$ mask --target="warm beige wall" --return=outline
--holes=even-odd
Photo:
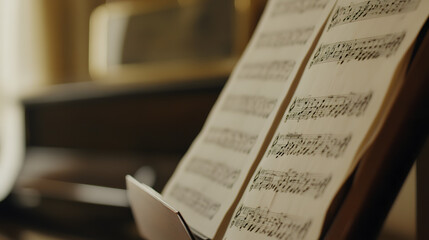
[[[68,82],[88,80],[89,76],[88,69],[88,49],[89,27],[89,18],[93,9],[100,4],[104,3],[104,0],[37,0],[43,4],[43,12],[47,44],[52,47],[48,48],[50,65],[55,67],[51,69],[51,79],[55,82]]]
[[[31,1],[27,4],[22,4],[22,1],[15,1],[1,0],[0,5],[1,15],[0,13],[1,23],[0,27],[2,43],[0,50],[1,63],[0,68],[2,86],[1,87],[2,91],[6,89],[10,91],[14,91],[18,85],[30,85],[41,82],[45,75],[45,69],[44,62],[46,62],[46,55],[42,54],[45,50],[42,43],[43,41],[42,35],[34,33],[40,31],[41,22],[40,9],[40,5],[35,4],[36,1]]]
[[[0,79],[6,87],[1,88],[14,89],[10,91],[26,91],[38,86],[56,83],[88,80],[88,42],[89,20],[90,14],[95,7],[105,2],[104,0],[15,0],[0,0],[0,65]]]

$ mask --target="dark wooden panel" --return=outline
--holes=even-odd
[[[424,240],[429,239],[429,187],[428,188],[429,180],[429,137],[428,137],[423,151],[417,160],[417,236],[418,240]]]
[[[59,93],[56,93],[57,97],[42,96],[25,101],[27,146],[55,147],[106,150],[158,152],[169,153],[182,153],[187,149],[200,130],[222,87],[222,83],[204,86],[194,87],[142,89],[133,89],[129,91],[110,92],[106,94],[96,94],[97,90],[92,90],[95,94],[85,93],[81,96],[75,91],[76,96],[58,97]]]

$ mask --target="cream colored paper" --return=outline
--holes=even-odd
[[[194,240],[186,225],[182,220],[179,212],[163,200],[161,195],[154,190],[146,185],[140,183],[129,175],[126,179],[128,196],[137,225],[139,231],[141,235],[148,239],[155,240],[173,239],[182,240]]]
[[[224,238],[229,240],[274,239],[318,239],[324,222],[325,216],[333,198],[373,139],[403,79],[403,61],[428,16],[429,8],[429,1],[421,0],[352,1],[348,0],[338,1],[314,52],[310,58],[294,95],[264,156],[251,179],[230,223]]]
[[[193,228],[210,238],[215,237],[228,212],[233,210],[234,204],[246,179],[251,173],[267,142],[267,135],[274,129],[273,124],[282,116],[277,114],[284,102],[293,92],[293,83],[296,78],[304,60],[308,56],[316,38],[334,4],[335,0],[305,0],[295,1],[271,0],[268,5],[254,36],[211,113],[202,131],[182,160],[178,168],[164,190],[163,195],[167,201],[181,212],[189,225]]]

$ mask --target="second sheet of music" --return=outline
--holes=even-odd
[[[405,58],[427,17],[429,12],[429,1],[419,0],[371,0],[363,1],[339,0],[334,7],[321,37],[306,66],[298,86],[264,155],[249,183],[233,215],[224,238],[229,240],[274,239],[318,239],[321,232],[327,211],[334,197],[374,137],[385,116],[398,88],[403,84],[403,69],[400,65]],[[287,0],[282,3],[291,3],[297,1]],[[317,3],[322,1],[311,1]]]

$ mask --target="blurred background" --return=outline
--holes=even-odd
[[[264,8],[266,1],[261,0],[62,0],[0,0],[0,222],[0,240],[19,239],[139,239],[135,227],[126,197],[124,176],[129,173],[160,192],[174,170],[178,162],[200,130],[206,117],[249,39]],[[391,217],[379,239],[415,239],[415,175],[411,175]]]

